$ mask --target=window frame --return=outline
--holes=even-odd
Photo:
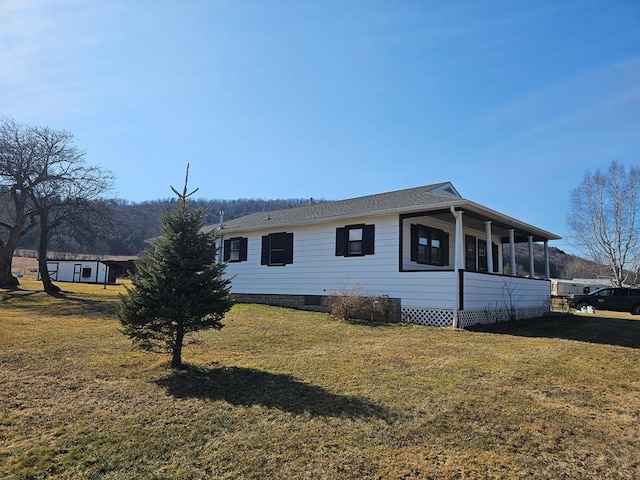
[[[287,232],[278,232],[262,236],[261,264],[268,266],[284,266],[293,263],[293,233]],[[281,254],[281,258],[273,258],[280,256]]]
[[[335,256],[354,257],[358,257],[375,254],[375,224],[353,224],[342,227],[336,228],[336,235]],[[360,239],[356,238],[352,240],[351,233],[360,231]]]
[[[411,234],[410,238],[411,246],[411,261],[415,262],[422,265],[437,266],[449,266],[449,233],[443,230],[421,224],[411,224]]]
[[[232,237],[223,241],[223,259],[225,262],[234,263],[245,261],[247,260],[248,238],[244,237]],[[232,249],[232,244],[237,243],[238,247],[237,251],[238,253],[238,258],[236,259],[232,258],[232,252],[237,250]]]

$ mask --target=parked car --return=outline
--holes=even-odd
[[[629,312],[635,315],[640,315],[640,289],[624,288],[602,288],[585,295],[569,295],[568,300],[569,307],[580,310],[584,307],[590,306],[594,309]]]

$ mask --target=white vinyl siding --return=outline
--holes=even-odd
[[[550,282],[545,280],[534,280],[526,278],[494,275],[471,272],[464,272],[464,309],[503,308],[507,307],[527,308],[544,306],[542,302],[548,301],[550,292]]]
[[[430,278],[420,274],[399,272],[398,229],[399,221],[396,215],[384,217],[358,219],[367,224],[375,224],[375,254],[364,256],[335,256],[335,229],[343,227],[345,223],[329,223],[316,226],[304,226],[287,229],[294,233],[294,262],[281,269],[268,268],[260,264],[261,237],[273,232],[242,233],[248,238],[247,262],[227,264],[226,273],[227,277],[233,277],[232,292],[259,294],[327,295],[360,287],[365,294],[384,295],[403,299],[403,304],[429,305],[434,308],[451,308],[454,300],[455,278],[453,272],[437,272],[437,277]]]

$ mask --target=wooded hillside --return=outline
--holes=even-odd
[[[175,199],[167,199],[136,203],[123,200],[109,200],[105,206],[112,212],[109,224],[104,226],[100,235],[88,236],[77,234],[60,236],[52,241],[49,248],[51,251],[68,252],[80,254],[88,253],[100,255],[136,255],[145,249],[147,240],[160,234],[160,214],[162,208],[172,209],[175,205]],[[213,200],[199,199],[194,201],[196,208],[204,207],[210,205],[206,224],[216,224],[220,222],[220,215],[223,211],[224,219],[228,220],[252,213],[301,206],[309,201],[305,199],[281,199],[271,200],[257,199]],[[20,249],[35,249],[37,245],[37,231],[24,237],[19,245]]]

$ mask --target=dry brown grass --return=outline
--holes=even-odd
[[[329,478],[573,478],[640,478],[640,322],[634,318],[608,318],[565,315],[531,321],[500,324],[469,331],[402,325],[367,326],[333,320],[327,315],[252,305],[238,305],[231,311],[224,330],[202,333],[184,352],[190,367],[185,371],[170,370],[167,357],[134,351],[120,332],[113,313],[119,287],[61,284],[66,291],[63,298],[51,298],[37,291],[39,284],[26,282],[23,290],[0,293],[0,478]]]

